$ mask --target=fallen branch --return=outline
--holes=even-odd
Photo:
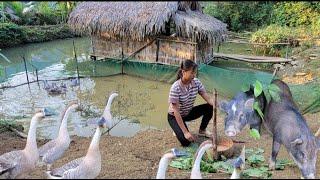
[[[27,138],[27,135],[25,133],[21,132],[16,129],[9,126],[8,129],[13,132],[16,133],[17,136],[25,139]]]

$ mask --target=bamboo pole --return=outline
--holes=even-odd
[[[30,85],[28,75],[26,61],[24,56],[22,57],[23,59],[24,65],[27,79],[28,85]]]
[[[159,58],[159,50],[160,46],[159,48],[160,44],[160,40],[158,39],[157,38],[156,45],[157,43],[156,56],[156,62],[158,62]]]
[[[73,46],[75,59],[76,63],[77,77],[79,82],[79,86],[80,86],[80,82],[79,73],[78,64],[77,57],[76,53],[74,39],[73,41]]]
[[[218,146],[217,137],[217,121],[216,123],[217,117],[217,92],[215,88],[213,90],[214,103],[213,110],[213,133],[212,137],[213,151],[213,159],[216,160],[218,159],[217,146]]]

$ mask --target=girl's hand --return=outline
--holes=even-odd
[[[191,142],[193,142],[197,139],[189,132],[185,132],[187,133],[184,133],[184,137]]]

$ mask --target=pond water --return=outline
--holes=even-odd
[[[25,132],[27,132],[29,127],[31,118],[35,109],[45,107],[56,113],[54,116],[45,118],[38,126],[37,135],[44,138],[55,138],[58,132],[61,117],[61,113],[70,101],[78,99],[85,108],[85,112],[76,112],[71,114],[68,123],[68,129],[71,135],[86,136],[91,136],[94,131],[94,127],[86,125],[88,119],[101,116],[103,110],[109,95],[114,91],[118,92],[119,96],[114,99],[111,112],[113,113],[115,123],[120,122],[109,133],[113,136],[132,136],[140,130],[151,128],[163,129],[169,127],[167,121],[168,95],[171,84],[147,80],[135,77],[124,75],[116,75],[116,76],[89,78],[81,78],[80,83],[80,87],[70,87],[70,80],[65,80],[57,81],[56,84],[65,83],[67,86],[67,91],[65,95],[49,95],[43,87],[43,82],[27,84],[13,88],[4,89],[0,96],[0,118],[10,120],[14,120],[25,127]],[[90,40],[87,38],[74,38],[76,39],[59,40],[50,42],[35,44],[30,44],[19,47],[7,49],[0,51],[12,62],[10,63],[1,60],[1,64],[6,70],[5,82],[1,84],[12,85],[16,85],[27,82],[23,60],[21,56],[24,56],[27,62],[29,82],[37,79],[33,67],[37,67],[39,79],[57,79],[69,76],[76,76],[76,72],[67,70],[66,63],[74,60],[73,48],[72,41],[75,40],[77,56],[80,61],[89,59],[89,50]],[[199,103],[203,102],[199,97],[195,103]]]
[[[46,107],[56,113],[55,115],[44,119],[39,123],[37,132],[39,137],[48,138],[55,138],[58,132],[61,117],[61,113],[69,102],[73,100],[79,100],[80,104],[84,106],[84,111],[72,113],[68,121],[68,129],[71,135],[86,136],[91,136],[94,132],[94,127],[87,124],[88,119],[97,118],[101,115],[107,100],[110,94],[115,91],[120,95],[114,99],[111,111],[114,117],[114,123],[120,122],[109,133],[113,136],[132,136],[141,130],[152,128],[160,129],[169,128],[167,121],[168,95],[171,84],[143,79],[141,78],[124,75],[116,75],[115,76],[88,78],[81,78],[80,87],[70,87],[70,80],[63,80],[55,82],[58,84],[64,82],[67,86],[67,91],[65,95],[49,95],[43,87],[43,82],[35,83],[6,89],[0,92],[0,119],[14,120],[21,124],[25,127],[25,132],[27,132],[29,127],[31,118],[35,109]],[[71,70],[67,68],[67,62],[74,61],[73,40],[75,43],[76,53],[78,61],[82,61],[89,60],[90,44],[90,38],[75,38],[71,39],[59,40],[43,43],[29,44],[18,47],[7,49],[0,51],[12,62],[0,61],[5,73],[2,77],[3,85],[16,85],[27,82],[24,64],[22,56],[26,59],[28,72],[29,81],[36,80],[35,68],[38,69],[38,76],[40,80],[57,79],[67,77],[76,77],[76,70]],[[223,63],[216,66],[228,67],[235,70],[249,69],[244,65],[233,67]],[[197,105],[205,102],[199,96],[194,103]]]

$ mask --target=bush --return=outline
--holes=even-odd
[[[13,23],[1,23],[0,26],[0,48],[4,48],[9,47],[15,44],[19,44],[23,42],[24,40],[24,33],[23,28]]]
[[[303,26],[307,26],[311,25],[319,20],[320,16],[320,3],[318,2],[279,2],[274,6],[272,22],[279,25],[293,27]]]
[[[63,25],[41,26],[19,26],[13,23],[0,23],[0,48],[6,48],[20,44],[26,43],[43,42],[52,40],[57,39],[65,38],[74,37],[74,35],[71,31],[69,27],[67,25]]]
[[[240,2],[213,2],[207,3],[204,9],[204,13],[215,17],[223,22],[227,23],[230,30],[233,31],[254,30],[263,25],[270,23],[271,18],[271,14],[273,7],[274,2],[247,2],[244,1]]]
[[[294,40],[298,37],[297,35],[297,31],[292,28],[291,28],[284,26],[274,25],[270,25],[253,33],[251,37],[250,42],[254,43],[258,43],[267,44],[265,45],[256,45],[255,47],[258,52],[258,53],[262,53],[265,55],[271,55],[282,56],[286,53],[282,49],[287,48],[286,45],[276,45],[272,43],[286,43],[288,42],[292,45],[290,46],[294,46],[298,45],[296,40]]]

